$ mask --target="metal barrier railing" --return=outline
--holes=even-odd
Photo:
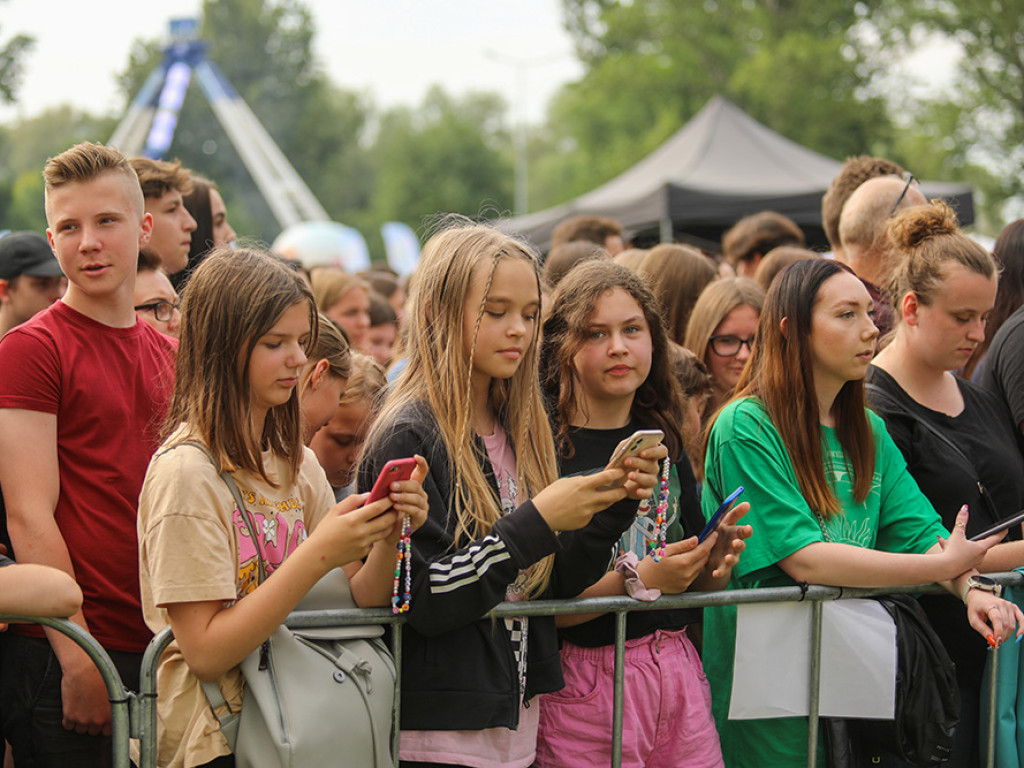
[[[612,767],[621,768],[626,614],[635,611],[673,609],[763,603],[812,601],[812,645],[808,729],[808,767],[815,768],[817,762],[818,730],[818,691],[821,668],[821,604],[828,600],[859,598],[891,593],[942,593],[942,588],[936,585],[907,585],[880,589],[841,588],[820,586],[771,588],[698,593],[664,596],[653,602],[641,602],[625,596],[561,600],[542,600],[499,604],[490,614],[494,616],[545,616],[570,614],[615,613],[614,701],[612,731]],[[15,620],[31,621],[55,628],[77,641],[97,664],[108,688],[113,716],[114,768],[126,768],[129,764],[129,738],[139,739],[139,768],[155,768],[157,752],[156,670],[161,656],[174,637],[167,627],[153,638],[143,657],[140,679],[140,691],[136,694],[125,689],[109,657],[96,641],[77,625],[65,620],[0,616],[0,621]],[[350,609],[342,610],[292,613],[286,623],[292,627],[313,627],[382,624],[395,624],[398,630],[391,633],[392,647],[398,672],[396,676],[392,748],[397,764],[401,683],[402,625],[406,616],[394,616],[389,609]],[[990,670],[989,712],[995,711],[998,654],[993,654]],[[986,741],[986,766],[994,766],[995,717],[990,717]],[[1024,575],[1013,572],[991,575],[1001,584],[1018,587],[1024,585]]]
[[[54,629],[75,641],[96,665],[107,689],[112,715],[113,768],[129,768],[130,764],[129,742],[131,733],[131,723],[139,717],[137,696],[125,687],[110,657],[97,641],[79,625],[67,619],[22,616],[7,614],[0,614],[0,622],[16,622],[33,623]]]

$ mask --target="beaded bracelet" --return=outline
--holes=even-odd
[[[411,589],[411,523],[409,515],[405,515],[403,519],[401,536],[397,545],[396,564],[394,573],[393,590],[391,601],[393,615],[406,612],[410,609]],[[399,590],[403,559],[404,561],[404,586],[403,601],[399,603]]]
[[[655,522],[654,538],[648,539],[648,546],[651,557],[655,562],[659,562],[664,553],[667,542],[667,516],[670,460],[666,457],[663,461],[659,494]]]

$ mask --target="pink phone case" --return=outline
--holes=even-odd
[[[415,458],[391,459],[383,467],[365,503],[369,504],[385,497],[390,493],[390,487],[393,482],[409,480],[416,465]]]

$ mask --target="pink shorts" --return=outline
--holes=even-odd
[[[684,631],[661,632],[626,642],[622,767],[649,766],[699,768],[720,768],[723,764],[720,743],[711,712],[711,692],[697,653]],[[535,768],[593,768],[610,765],[613,706],[614,646],[587,648],[565,642],[560,656],[566,684],[563,690],[540,697],[540,720]]]

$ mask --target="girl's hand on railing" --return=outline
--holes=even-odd
[[[635,457],[627,458],[624,462],[625,467],[629,472],[624,487],[629,498],[635,499],[652,498],[657,495],[657,489],[661,479],[661,462],[668,454],[666,446],[660,443],[656,446],[645,449]]]
[[[996,647],[1016,632],[1018,639],[1024,635],[1024,614],[1016,604],[1007,601],[989,592],[977,589],[970,589],[965,596],[968,618],[972,627],[989,641],[990,646]]]

